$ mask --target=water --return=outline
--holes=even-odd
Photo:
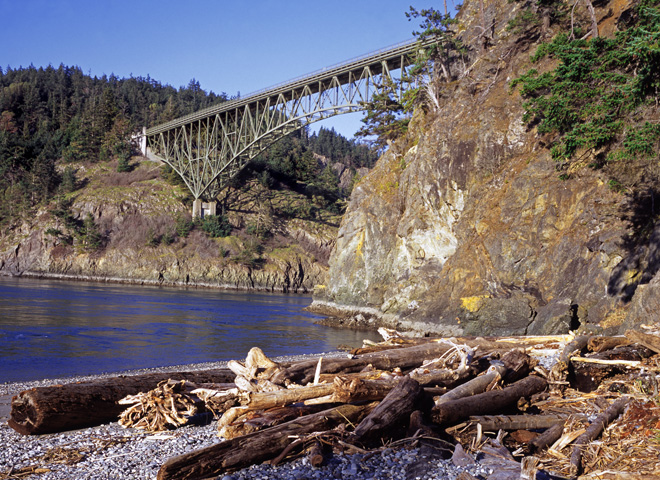
[[[312,301],[308,296],[104,284],[0,277],[0,382],[21,381],[123,371],[133,369],[237,359],[242,361],[251,347],[258,346],[269,356],[308,354],[336,350],[339,345],[359,346],[364,338],[377,339],[377,334],[314,325],[315,316],[301,310]]]

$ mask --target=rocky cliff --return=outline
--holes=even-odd
[[[580,329],[616,332],[630,325],[657,320],[660,305],[657,243],[660,238],[660,226],[645,242],[630,244],[629,200],[624,193],[611,190],[603,173],[585,167],[568,179],[561,179],[542,136],[522,121],[523,100],[509,82],[530,69],[530,57],[540,42],[558,34],[558,27],[541,22],[524,27],[520,33],[510,27],[527,3],[502,0],[467,1],[459,14],[457,32],[470,51],[455,82],[445,85],[438,111],[415,115],[407,137],[393,144],[371,172],[355,187],[331,257],[328,281],[315,292],[314,310],[342,318],[339,322],[347,325],[374,322],[400,328],[447,334],[545,334]],[[631,16],[632,3],[617,0],[596,3],[596,13],[601,35],[612,36],[621,18]],[[491,25],[488,42],[484,42],[482,25]]]
[[[230,207],[226,212],[233,229],[232,235],[222,238],[211,238],[197,227],[185,236],[175,234],[176,219],[189,213],[181,200],[186,190],[168,184],[160,177],[160,165],[135,157],[136,168],[130,173],[116,173],[116,163],[75,164],[81,188],[66,196],[68,222],[54,202],[41,208],[34,217],[25,218],[20,225],[5,230],[0,238],[0,274],[144,284],[198,286],[290,292],[309,292],[325,279],[328,258],[336,234],[335,219],[308,220],[275,218],[267,213],[264,220],[263,210],[268,202],[296,202],[293,192],[273,192],[266,200],[259,186],[231,193]],[[86,249],[71,231],[71,225],[82,225],[89,213],[103,239],[99,249]],[[246,226],[260,221],[269,221],[268,239],[246,233]]]

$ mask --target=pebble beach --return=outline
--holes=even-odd
[[[23,436],[7,426],[11,396],[21,391],[34,387],[88,380],[112,375],[104,375],[0,384],[0,460],[0,479],[27,478],[42,480],[86,479],[105,480],[128,480],[155,479],[161,465],[169,458],[223,441],[217,434],[215,421],[205,426],[186,426],[175,430],[155,434],[121,427],[117,422],[75,431],[35,436]],[[486,461],[465,465],[463,461],[444,460],[440,451],[427,445],[416,444],[385,448],[367,453],[333,455],[323,467],[313,468],[304,457],[275,467],[267,464],[257,465],[215,478],[224,480],[271,479],[291,480],[347,478],[354,479],[399,479],[403,480],[424,479],[456,479],[463,470],[476,478],[487,478],[492,472]],[[200,370],[227,366],[224,362],[219,362],[153,369],[138,370],[122,374],[135,374],[164,371]],[[310,357],[288,357],[275,359],[279,361],[294,361]],[[344,355],[338,351],[323,356]]]

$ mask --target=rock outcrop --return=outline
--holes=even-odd
[[[447,86],[439,111],[414,118],[407,138],[393,144],[373,170],[355,187],[331,257],[327,284],[316,289],[313,310],[347,319],[341,322],[355,325],[355,318],[400,328],[447,334],[545,334],[580,329],[614,332],[635,324],[658,319],[660,291],[658,244],[660,236],[633,250],[625,245],[630,226],[625,219],[626,197],[609,189],[601,175],[587,168],[571,179],[561,180],[542,138],[522,122],[523,108],[519,93],[510,89],[509,82],[531,68],[529,58],[539,41],[558,33],[537,24],[521,35],[513,35],[506,26],[517,14],[523,2],[487,1],[482,15],[479,2],[466,2],[458,18],[460,36],[474,53],[457,81]],[[612,34],[617,18],[631,6],[624,2],[598,3],[597,15],[604,34]],[[480,35],[482,21],[492,25],[492,43],[484,47]]]
[[[83,248],[78,240],[72,239],[64,221],[54,214],[55,206],[51,204],[39,210],[34,218],[26,218],[19,227],[7,230],[0,239],[0,274],[142,284],[192,286],[299,293],[311,292],[315,285],[324,282],[327,271],[327,262],[337,229],[321,223],[294,219],[279,221],[272,225],[271,240],[266,242],[241,232],[226,238],[210,238],[198,229],[194,229],[186,238],[179,238],[173,234],[176,216],[188,214],[178,196],[186,194],[159,179],[159,166],[145,160],[133,174],[114,174],[110,165],[102,164],[79,166],[79,174],[87,185],[70,195],[70,211],[72,220],[80,226],[89,213],[105,239],[102,248],[93,251]],[[231,224],[244,226],[256,216],[249,200],[240,198],[241,211],[228,211]],[[170,242],[161,241],[165,233],[173,235]],[[150,243],[149,237],[161,239]]]

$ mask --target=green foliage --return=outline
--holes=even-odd
[[[81,239],[84,248],[89,251],[95,251],[101,248],[102,244],[102,237],[91,213],[88,213],[84,219]]]
[[[262,239],[264,239],[270,236],[271,232],[264,223],[249,223],[246,227],[246,233]]]
[[[406,133],[410,119],[404,115],[404,106],[396,100],[395,92],[396,88],[392,83],[388,89],[384,89],[379,93],[373,95],[371,100],[366,106],[366,114],[362,120],[364,124],[356,134],[356,137],[365,138],[375,150],[381,153],[387,148],[388,144]]]
[[[180,238],[187,238],[194,226],[193,222],[188,216],[180,214],[176,216],[175,223],[175,227],[176,235]]]
[[[527,8],[518,13],[513,19],[509,21],[507,25],[506,30],[516,35],[520,33],[531,26],[539,25],[541,21],[539,14],[530,8]]]
[[[441,91],[442,82],[449,82],[453,80],[452,66],[455,60],[465,54],[465,48],[450,27],[457,22],[448,13],[444,14],[433,8],[418,10],[411,6],[406,14],[409,21],[416,19],[421,20],[420,30],[412,32],[420,43],[413,65],[409,68],[402,81],[407,84],[416,86],[407,89],[402,100],[404,111],[409,113],[419,106],[427,108],[436,108]],[[432,39],[433,43],[422,48],[421,43]]]
[[[51,236],[58,237],[62,236],[63,234],[60,229],[48,228],[44,233],[47,235]]]
[[[178,90],[147,77],[120,79],[114,76],[92,77],[84,74],[80,68],[61,65],[57,67],[37,68],[0,69],[0,198],[14,198],[12,205],[0,204],[0,221],[6,221],[50,199],[58,192],[71,192],[71,178],[61,178],[64,186],[60,187],[60,179],[54,167],[56,161],[74,162],[107,160],[118,157],[120,171],[127,169],[131,153],[130,136],[136,126],[149,126],[227,100],[227,96],[203,91],[196,80]]]
[[[172,232],[167,232],[162,235],[161,239],[161,243],[166,246],[171,245],[175,240],[175,234]]]
[[[201,229],[213,238],[230,236],[232,229],[232,227],[227,218],[222,215],[206,215],[201,220]]]
[[[160,243],[161,239],[157,236],[152,228],[150,228],[147,233],[146,244],[146,246],[153,248],[157,247]]]
[[[552,135],[551,154],[566,169],[579,161],[575,154],[584,151],[611,151],[604,159],[590,164],[597,169],[616,161],[630,161],[657,156],[660,131],[658,124],[637,122],[638,114],[651,102],[656,102],[660,84],[660,16],[656,1],[643,3],[639,9],[639,23],[626,30],[620,31],[611,39],[600,37],[589,41],[570,39],[567,34],[559,34],[549,43],[542,44],[531,59],[536,62],[546,57],[558,60],[559,64],[553,70],[543,73],[533,69],[512,82],[511,87],[521,86],[520,92],[526,100],[524,104],[525,114],[523,120],[537,126],[538,133]]]
[[[66,166],[62,174],[61,182],[59,188],[61,192],[66,193],[71,193],[77,189],[77,184],[76,173],[74,168],[70,166]]]
[[[264,260],[261,256],[263,252],[263,244],[259,241],[252,240],[245,243],[243,250],[237,255],[233,257],[233,261],[252,269],[257,269],[262,267],[264,263]]]

